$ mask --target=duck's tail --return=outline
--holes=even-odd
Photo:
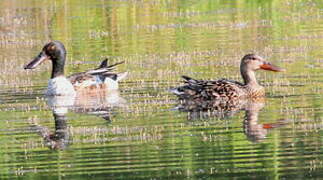
[[[190,77],[183,75],[182,78],[184,79],[184,83],[186,83],[186,85],[174,88],[169,89],[170,92],[176,95],[182,97],[180,96],[185,96],[187,92],[185,90],[193,88],[190,86],[193,84],[197,84],[198,82],[198,80],[196,80]]]
[[[125,78],[128,74],[128,72],[121,72],[123,73],[118,73],[116,79],[116,81],[119,81]]]
[[[174,88],[168,89],[170,90],[168,91],[176,95],[180,96],[184,94],[184,92],[179,88],[181,87],[178,87]]]
[[[198,83],[198,80],[192,78],[184,75],[182,75],[182,77],[185,81],[183,82],[190,84],[194,84]]]

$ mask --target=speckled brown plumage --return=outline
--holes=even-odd
[[[190,104],[196,106],[197,109],[203,110],[207,108],[216,108],[223,109],[223,107],[216,107],[221,105],[228,106],[231,104],[235,107],[234,103],[237,99],[242,98],[250,98],[261,97],[265,95],[265,92],[263,87],[257,83],[256,78],[254,72],[259,69],[269,70],[274,71],[282,71],[284,70],[269,63],[259,56],[252,54],[247,54],[242,58],[240,68],[241,73],[244,83],[239,82],[225,79],[215,80],[198,80],[191,78],[187,76],[182,76],[184,79],[184,85],[170,90],[178,96],[180,100],[184,100]],[[230,109],[229,107],[224,109]]]
[[[186,76],[182,76],[185,80],[185,85],[177,88],[177,91],[182,92],[177,94],[181,99],[191,99],[203,101],[215,100],[219,98],[223,100],[228,99],[233,99],[241,96],[245,94],[244,90],[243,89],[243,84],[236,82],[223,79],[215,81],[197,80],[191,78]]]

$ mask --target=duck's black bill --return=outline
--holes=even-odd
[[[42,52],[30,62],[24,66],[24,69],[33,69],[39,65],[40,64],[47,59],[48,59],[48,56],[43,52]]]
[[[272,64],[268,62],[267,62],[260,66],[261,69],[266,70],[277,72],[282,72],[287,71],[283,68],[281,68]]]

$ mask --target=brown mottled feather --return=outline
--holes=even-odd
[[[235,109],[239,109],[243,98],[257,98],[265,96],[265,91],[263,87],[257,83],[255,72],[260,69],[273,71],[276,72],[281,72],[285,70],[274,65],[257,55],[253,54],[247,54],[241,59],[240,68],[240,72],[244,83],[224,79],[216,80],[196,80],[186,76],[183,76],[184,81],[184,85],[170,90],[178,96],[181,101],[179,108],[185,111],[192,111],[190,112],[199,111],[211,110],[216,111],[235,111]]]
[[[185,85],[174,89],[178,93],[174,93],[178,95],[180,99],[187,99],[205,101],[212,100],[210,101],[217,100],[225,100],[234,99],[242,96],[245,95],[244,88],[244,87],[241,83],[224,79],[213,81],[200,80],[196,80],[186,76],[182,76],[185,80]]]

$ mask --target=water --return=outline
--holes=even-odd
[[[323,177],[323,151],[322,147],[323,125],[322,80],[322,41],[323,34],[322,1],[215,1],[211,0],[189,1],[60,1],[49,2],[32,0],[18,1],[5,0],[0,2],[0,80],[0,145],[0,179],[24,178],[29,179],[53,178],[76,179],[89,178],[110,179],[178,179],[187,178],[194,179],[211,178],[248,179],[252,178],[267,179],[317,179]],[[50,75],[50,63],[45,63],[33,71],[26,71],[21,67],[39,53],[43,45],[51,39],[63,41],[68,52],[67,75],[96,67],[107,56],[112,62],[125,61],[123,65],[118,66],[118,71],[129,71],[128,77],[120,83],[118,103],[108,103],[106,99],[85,100],[88,104],[67,109],[53,109],[43,95]],[[182,84],[181,75],[187,75],[202,79],[213,79],[224,78],[241,80],[238,69],[241,56],[251,52],[257,53],[272,62],[288,70],[283,73],[257,72],[258,79],[266,88],[266,99],[247,103],[247,109],[234,112],[214,113],[189,113],[176,110],[177,100],[167,89]]]

